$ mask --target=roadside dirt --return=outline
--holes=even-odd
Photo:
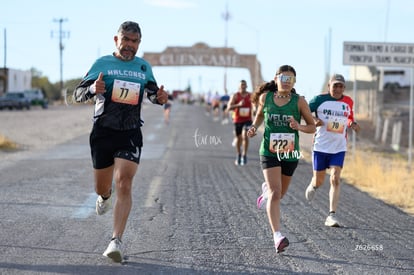
[[[17,149],[12,149],[0,150],[0,158],[3,160],[9,160],[31,151],[42,150],[74,138],[81,135],[89,132],[92,126],[93,105],[74,105],[72,106],[58,105],[56,106],[51,106],[47,109],[33,108],[31,110],[13,111],[0,110],[0,135],[8,140],[13,142],[17,145]]]

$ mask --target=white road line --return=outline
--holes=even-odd
[[[144,139],[146,140],[144,141],[151,141],[155,140],[156,136],[156,134],[150,133],[151,134],[147,134]]]
[[[155,129],[161,129],[164,125],[164,123],[163,122],[159,122],[161,123],[157,123],[155,126]]]
[[[95,193],[90,193],[88,197],[78,209],[73,213],[72,218],[80,219],[84,219],[88,217],[93,213],[95,212],[95,204],[97,196]]]
[[[161,176],[154,176],[149,186],[148,192],[146,196],[145,207],[152,207],[156,203],[155,200],[158,196],[160,188],[160,187],[163,181],[163,177]],[[175,128],[173,128],[171,132],[171,137],[168,143],[167,147],[171,148],[173,146],[175,138],[177,132]],[[165,166],[165,163],[169,157],[170,152],[168,149],[165,154],[161,159],[160,167],[161,165],[161,167]],[[154,139],[157,135],[153,134],[149,136],[151,137],[149,138]]]
[[[149,207],[153,206],[155,202],[155,198],[157,198],[157,194],[159,194],[160,184],[161,186],[162,180],[163,178],[159,176],[155,176],[151,182],[149,186],[150,186],[147,196],[146,195],[145,207]]]

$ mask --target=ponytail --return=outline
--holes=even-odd
[[[275,92],[273,91],[277,91],[277,86],[274,80],[269,81],[271,82],[267,82],[263,83],[256,88],[251,97],[251,99],[252,103],[256,105],[258,104],[260,95],[268,91]]]

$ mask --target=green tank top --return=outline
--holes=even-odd
[[[301,116],[298,106],[299,95],[292,93],[290,101],[286,104],[282,106],[279,106],[274,103],[273,97],[274,93],[269,91],[266,95],[265,102],[263,110],[264,114],[264,134],[260,148],[260,155],[273,157],[277,157],[279,160],[290,161],[296,161],[300,159],[299,136],[299,132],[289,127],[289,119],[292,115],[296,121],[300,122]]]

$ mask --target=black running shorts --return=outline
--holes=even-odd
[[[252,125],[252,121],[246,121],[244,122],[240,122],[234,123],[235,129],[234,127],[236,136],[238,136],[242,134],[243,130],[247,132],[251,125]]]
[[[94,126],[90,135],[90,144],[92,161],[94,169],[101,169],[106,168],[114,164],[114,158],[120,158],[132,161],[138,163],[139,165],[141,153],[141,148],[143,144],[142,133],[140,128],[123,131],[99,127],[95,125]]]
[[[275,167],[281,167],[281,171],[282,175],[289,176],[293,176],[293,174],[298,165],[298,161],[290,161],[280,160],[276,157],[272,157],[260,155],[260,159],[262,170]]]

